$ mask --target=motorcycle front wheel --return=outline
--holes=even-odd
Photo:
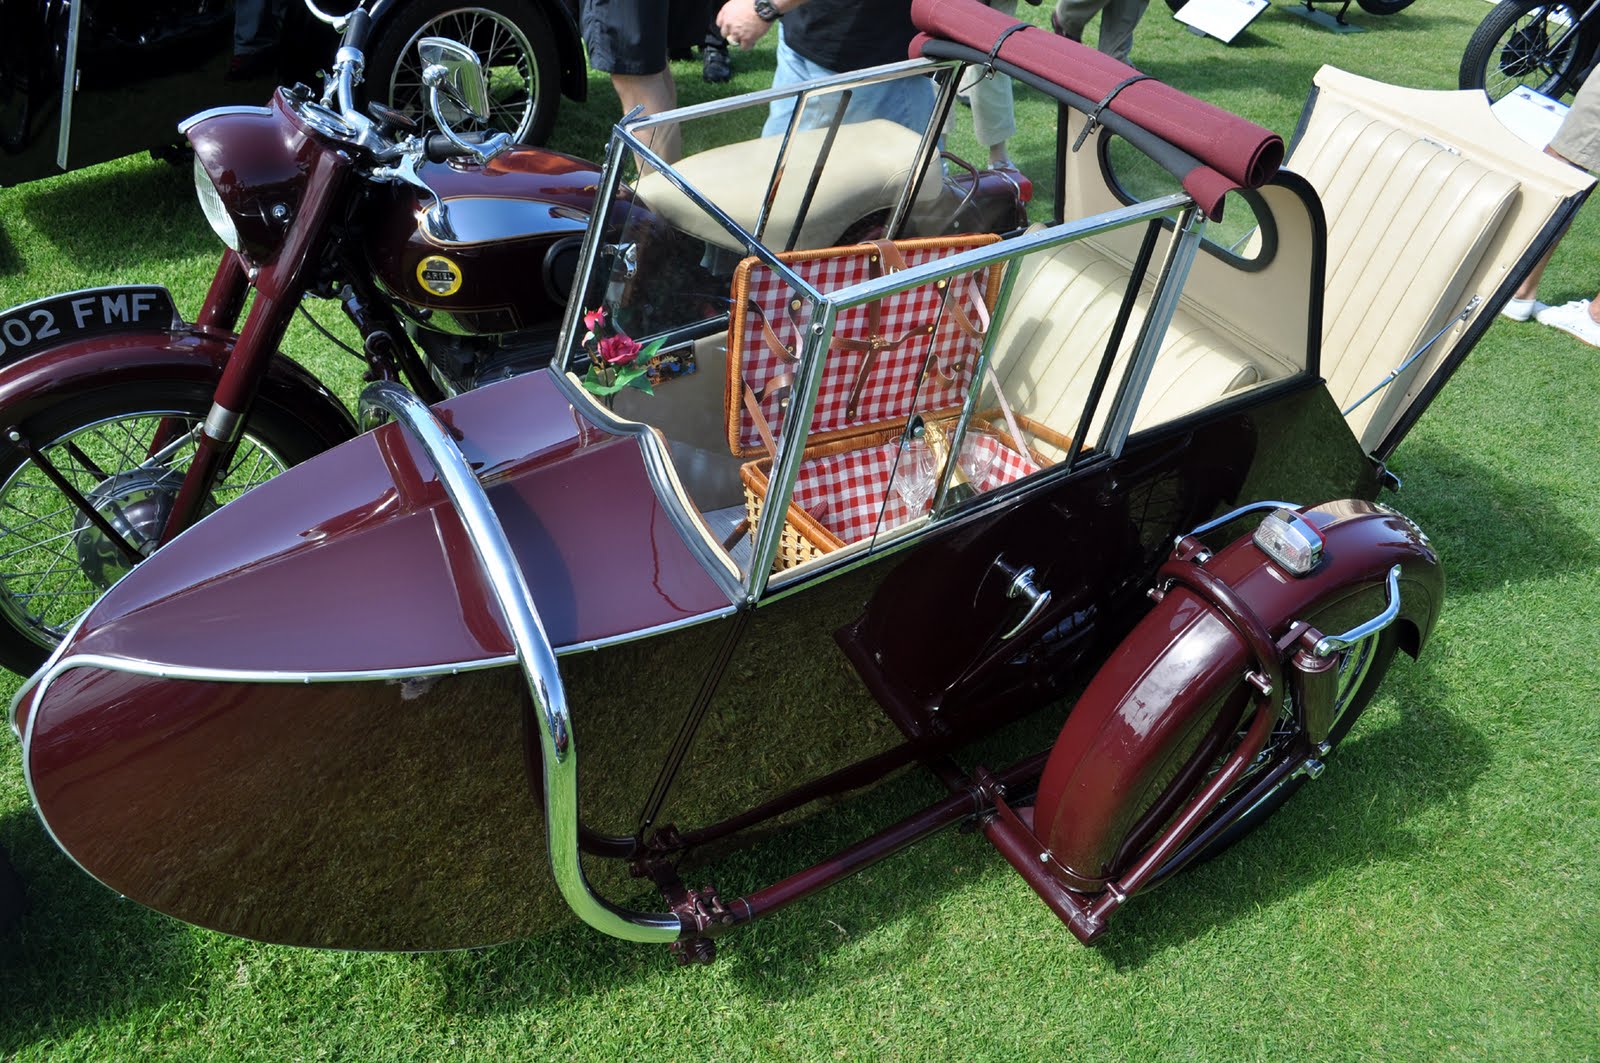
[[[155,384],[68,397],[29,418],[19,429],[45,463],[141,555],[152,553],[194,453],[194,441],[211,405],[211,391]],[[18,442],[0,439],[0,665],[22,675],[32,672],[94,601],[133,565],[125,552]],[[289,410],[258,401],[228,466],[220,475],[203,507],[209,512],[328,446],[320,434]]]
[[[376,40],[370,50],[366,77],[375,95],[386,93],[389,104],[406,114],[421,116],[427,114],[427,98],[416,41],[427,36],[440,36],[463,43],[479,56],[488,82],[490,96],[489,121],[482,126],[455,112],[445,116],[459,132],[480,128],[508,133],[515,141],[537,145],[547,141],[556,118],[560,94],[560,64],[547,16],[529,0],[410,0],[376,27]]]
[[[1458,76],[1461,90],[1482,89],[1492,102],[1510,94],[1519,84],[1554,99],[1576,90],[1600,43],[1600,29],[1579,20],[1584,8],[1566,0],[1503,0],[1489,11],[1467,42]]]
[[[1382,16],[1393,15],[1410,6],[1413,0],[1357,0],[1358,6],[1367,13]]]

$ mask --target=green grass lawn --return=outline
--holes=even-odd
[[[27,880],[33,913],[0,943],[0,1057],[345,1059],[536,1058],[787,1059],[1578,1059],[1600,1057],[1600,631],[1594,615],[1600,584],[1600,353],[1539,325],[1498,322],[1392,462],[1406,486],[1396,501],[1432,535],[1449,571],[1450,595],[1433,644],[1420,663],[1401,660],[1326,775],[1235,851],[1128,905],[1098,948],[1082,949],[981,838],[949,832],[728,939],[714,967],[681,971],[663,949],[626,945],[575,926],[537,939],[464,954],[368,956],[272,948],[191,928],[119,899],[84,875],[48,841],[27,802],[15,743],[0,737],[0,838]],[[193,202],[190,174],[139,157],[0,193],[0,306],[75,287],[135,280],[168,283],[186,314],[197,308],[219,249]],[[1462,46],[1489,6],[1476,0],[1422,0],[1393,18],[1350,13],[1368,34],[1327,35],[1274,6],[1230,47],[1186,33],[1156,0],[1138,34],[1134,59],[1149,72],[1288,135],[1320,63],[1418,87],[1453,88]],[[1590,207],[1563,244],[1543,284],[1547,302],[1588,296],[1600,282],[1600,225]],[[821,853],[912,807],[910,794],[888,794],[809,827],[793,844]],[[565,105],[556,146],[593,157],[618,110],[608,85],[595,78],[587,106]],[[1051,115],[1038,96],[1019,89],[1018,164],[1042,183],[1049,171]],[[356,386],[358,365],[298,329],[286,347],[349,396]],[[765,86],[771,74],[771,47],[737,58],[736,91]],[[692,64],[678,66],[686,101],[710,97]],[[760,866],[761,850],[732,858],[742,868]]]

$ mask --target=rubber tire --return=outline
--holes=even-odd
[[[1413,0],[1357,0],[1357,5],[1365,12],[1373,15],[1386,16],[1395,14],[1410,6]]]
[[[369,48],[366,80],[371,96],[419,118],[426,109],[425,101],[419,100],[415,108],[390,91],[404,51],[429,24],[456,11],[481,11],[517,25],[529,43],[535,81],[532,110],[512,138],[522,143],[540,145],[547,141],[553,129],[560,103],[561,66],[548,16],[531,0],[409,0],[375,28],[373,41]]]
[[[28,418],[20,429],[34,441],[57,441],[79,428],[146,410],[173,410],[202,421],[211,407],[214,389],[199,382],[183,386],[162,382],[118,387],[115,391],[98,391],[70,396]],[[244,435],[258,441],[290,467],[342,441],[326,439],[292,410],[259,400],[244,427]],[[6,610],[0,610],[0,665],[23,676],[33,673],[51,651],[20,628]],[[21,449],[7,444],[0,451],[0,488],[27,460]],[[11,592],[0,586],[0,595]]]
[[[1520,80],[1508,79],[1497,94],[1490,87],[1489,70],[1499,70],[1499,59],[1512,36],[1521,31],[1518,23],[1540,8],[1563,8],[1569,18],[1575,19],[1580,11],[1570,0],[1503,0],[1491,10],[1474,31],[1465,48],[1458,76],[1458,88],[1465,90],[1480,89],[1493,101],[1507,94]],[[1577,39],[1566,60],[1548,79],[1530,88],[1557,99],[1578,87],[1579,75],[1588,67],[1600,42],[1600,28],[1591,23],[1580,28]]]
[[[1332,755],[1364,711],[1389,669],[1398,645],[1398,632],[1393,625],[1381,632],[1371,664],[1347,707],[1337,720],[1328,737],[1329,752],[1319,759],[1326,761]],[[1185,866],[1198,865],[1216,857],[1263,823],[1287,802],[1307,782],[1308,776],[1301,775],[1287,781],[1268,797],[1257,804],[1196,854]],[[1225,796],[1217,811],[1196,829],[1203,830],[1215,817],[1227,813],[1230,798]],[[1161,870],[1156,877],[1156,881],[1163,879],[1177,868]],[[1293,735],[1285,734],[1283,744],[1292,745]],[[1239,792],[1242,787],[1235,787],[1235,795]]]

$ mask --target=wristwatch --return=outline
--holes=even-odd
[[[754,11],[762,20],[770,24],[781,18],[782,13],[771,0],[754,0]]]

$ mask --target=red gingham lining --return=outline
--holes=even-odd
[[[882,512],[884,528],[895,528],[916,516],[889,483],[899,445],[897,441],[839,454],[810,459],[801,465],[793,500],[847,544],[872,535]],[[988,433],[970,431],[963,446],[972,446],[995,460],[975,486],[981,494],[1039,470],[1038,466]]]
[[[881,300],[879,334],[893,342],[920,328],[938,323],[936,336],[914,335],[896,348],[881,350],[859,396],[854,418],[845,411],[866,351],[832,348],[827,355],[817,409],[809,431],[817,434],[904,418],[916,407],[937,408],[958,405],[970,380],[980,340],[965,333],[957,323],[953,305],[958,302],[974,325],[981,323],[978,309],[985,295],[982,273],[953,277],[952,307],[939,316],[943,291],[929,284]],[[803,330],[809,323],[809,308],[802,303],[803,321],[792,316],[791,304],[798,297],[779,276],[763,264],[755,264],[749,274],[749,299],[760,306],[780,342],[798,352],[803,345]],[[772,352],[763,336],[760,317],[747,303],[741,315],[742,382],[760,394],[778,376],[795,368]],[[793,262],[794,270],[825,294],[870,279],[872,266],[865,253]],[[869,335],[869,309],[865,304],[839,313],[834,338],[865,340]],[[776,437],[786,412],[777,394],[765,394],[760,405]],[[761,446],[761,438],[746,410],[741,412],[738,439],[747,452]],[[904,251],[908,268],[949,254],[948,249],[934,247]],[[917,391],[918,377],[932,342],[937,367]]]

